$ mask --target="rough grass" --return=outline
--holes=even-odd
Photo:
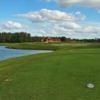
[[[99,44],[81,44],[83,45],[75,44],[49,44],[54,46],[57,45],[57,51],[51,53],[37,54],[23,57],[19,57],[3,61],[0,62],[0,100],[99,100],[100,98],[100,53]],[[91,89],[87,88],[86,85],[88,83],[93,83],[95,88]],[[43,44],[41,44],[46,46],[48,45]],[[37,44],[37,46],[40,45],[40,44]],[[22,44],[18,44],[16,45],[20,45]],[[33,45],[32,43],[31,46]]]

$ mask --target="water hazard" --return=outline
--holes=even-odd
[[[4,47],[6,46],[0,46],[0,62],[2,60],[6,60],[7,59],[16,57],[21,56],[30,55],[31,54],[35,54],[47,52],[51,52],[53,51],[45,50],[25,50],[13,49],[9,49]]]

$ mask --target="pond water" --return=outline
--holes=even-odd
[[[3,60],[9,59],[10,58],[14,58],[15,57],[28,55],[33,54],[42,53],[47,52],[51,52],[53,51],[45,50],[25,50],[13,49],[9,49],[4,47],[6,46],[0,46],[0,61]]]

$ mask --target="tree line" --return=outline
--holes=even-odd
[[[31,36],[29,33],[21,32],[9,33],[11,32],[1,32],[0,35],[0,42],[3,43],[17,43],[26,42],[30,42]]]
[[[41,42],[41,38],[42,39],[46,38],[45,39],[49,37],[39,36],[31,36],[31,34],[30,33],[22,32],[13,32],[15,33],[7,32],[0,32],[0,43],[16,43],[29,42]],[[66,37],[52,37],[52,39],[55,39],[60,38],[62,42],[66,41]]]
[[[92,39],[76,39],[77,42],[81,42],[88,43],[99,43],[100,42],[100,38],[96,38]]]
[[[49,37],[39,36],[31,36],[31,34],[30,33],[22,32],[13,32],[15,33],[7,32],[0,32],[0,43],[15,43],[30,42],[41,42],[41,39],[45,39]],[[53,39],[60,39],[62,43],[63,42],[84,42],[91,43],[96,42],[100,42],[100,38],[96,39],[98,38],[92,39],[75,39],[67,38],[64,36],[60,37],[50,37]]]

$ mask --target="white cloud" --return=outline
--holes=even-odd
[[[97,13],[100,13],[100,9],[95,9],[99,12]]]
[[[63,23],[58,23],[54,25],[60,28],[61,27],[62,27],[66,29],[80,29],[82,27],[80,25],[75,23],[76,22],[61,22]]]
[[[58,23],[60,22],[54,22],[56,23],[52,23],[48,28],[48,25],[46,25],[39,27],[37,31],[35,32],[41,34],[43,36],[65,36],[69,38],[100,38],[100,33],[99,35],[100,31],[100,24],[98,23],[89,23],[79,24],[75,22],[62,22]]]
[[[12,21],[8,21],[0,25],[1,28],[10,29],[25,29],[26,27],[27,26],[23,25],[20,23]]]
[[[84,32],[89,33],[100,33],[100,26],[90,26],[92,25],[88,26],[84,29]]]
[[[26,18],[33,23],[39,22],[43,22],[58,21],[72,21],[81,20],[85,20],[86,16],[85,18],[85,15],[83,15],[80,13],[73,14],[59,11],[57,10],[53,10],[43,9],[39,11],[30,12],[25,14],[17,14],[17,16]]]
[[[37,0],[41,2],[43,1],[50,2],[55,0]]]
[[[47,0],[47,2],[50,2],[52,0]]]
[[[68,7],[74,5],[78,5],[90,7],[99,8],[100,10],[100,0],[55,0],[58,4],[59,6],[64,7]]]
[[[0,32],[21,32],[21,31],[25,32],[29,32],[30,28],[29,27],[18,22],[11,21],[7,21],[5,22],[0,24]]]
[[[76,13],[75,11],[75,15],[77,18],[81,18],[79,19],[84,21],[86,18],[87,17],[80,12],[78,10]]]
[[[0,25],[0,31],[11,32],[25,31],[30,33],[34,36],[65,36],[69,38],[100,38],[100,24],[98,23],[84,23],[86,22],[81,23],[81,24],[77,22],[74,22],[70,21],[72,22],[60,21],[60,22],[58,21],[50,23],[34,23],[33,26],[32,26],[28,28],[30,29],[26,30],[22,28],[21,28],[20,24],[16,25],[15,23],[14,28],[11,23],[11,22],[8,21]],[[37,24],[37,25],[35,28],[34,25],[35,25]],[[9,24],[10,26],[10,27],[8,26]],[[10,24],[7,23],[9,22]]]

